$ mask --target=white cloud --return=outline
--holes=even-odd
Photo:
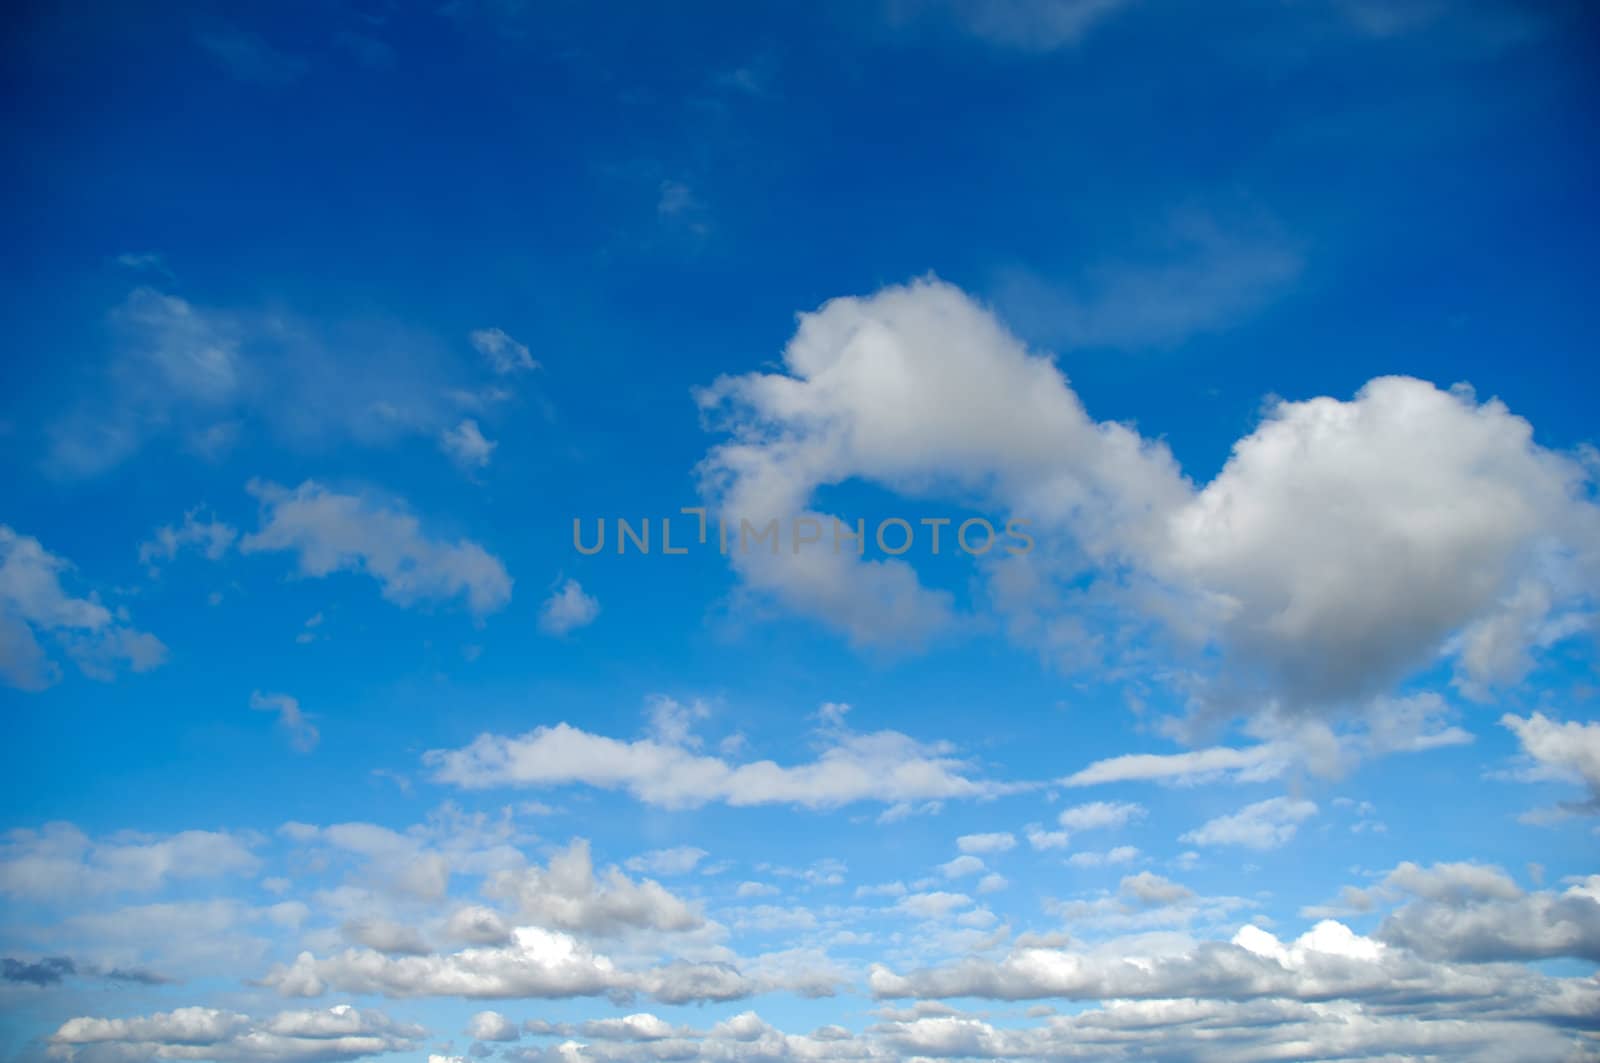
[[[498,444],[485,438],[475,420],[467,417],[454,427],[443,429],[439,434],[440,447],[459,467],[468,470],[485,468],[489,463],[493,452]]]
[[[1423,1058],[1432,1055],[1484,1063],[1565,1058],[1582,1051],[1582,1038],[1553,1020],[1538,1025],[1539,1007],[1507,1009],[1492,1016],[1470,1015],[1451,1008],[1440,1014],[1402,1015],[1358,1002],[1305,1002],[1282,1000],[1224,1001],[1177,998],[1116,1001],[1032,1026],[995,1025],[978,1016],[926,1016],[882,1024],[861,1052],[882,1051],[894,1058],[951,1058],[1027,1060],[1086,1058],[1117,1061],[1148,1058],[1148,1038],[1159,1034],[1165,1057],[1213,1063],[1241,1060],[1257,1063],[1288,1058],[1349,1059]]]
[[[569,578],[543,602],[540,610],[539,629],[546,634],[560,636],[593,623],[601,610],[597,599],[584,591],[577,580]]]
[[[1092,868],[1106,866],[1114,866],[1131,862],[1139,857],[1141,851],[1135,847],[1124,845],[1102,852],[1092,851],[1078,852],[1071,855],[1066,862],[1071,866],[1082,868]]]
[[[510,1042],[518,1040],[521,1034],[519,1027],[500,1013],[493,1011],[481,1011],[474,1014],[469,1021],[466,1031],[467,1036],[477,1041],[490,1042]]]
[[[1288,764],[1282,751],[1268,743],[1242,749],[1217,747],[1174,754],[1126,754],[1099,761],[1061,780],[1063,785],[1077,787],[1127,781],[1170,781],[1180,784],[1191,784],[1231,775],[1242,781],[1259,781],[1276,777]]]
[[[1586,475],[1579,463],[1533,444],[1531,427],[1495,400],[1479,404],[1466,388],[1444,392],[1422,381],[1390,376],[1370,381],[1350,403],[1327,398],[1278,403],[1255,433],[1239,441],[1222,473],[1175,516],[1165,567],[1211,595],[1233,666],[1258,670],[1272,688],[1291,700],[1317,703],[1378,693],[1444,647],[1452,635],[1526,605],[1517,599],[1519,586],[1543,586],[1551,603],[1582,591],[1586,576],[1575,565],[1597,546],[1596,508],[1579,494]],[[1456,661],[1470,678],[1483,684],[1497,679],[1471,657]],[[1333,574],[1364,572],[1358,581]]]
[[[705,850],[688,846],[678,846],[673,848],[657,850],[631,858],[624,865],[632,871],[672,876],[689,874],[708,854]]]
[[[473,613],[481,615],[499,610],[510,600],[512,581],[501,562],[477,543],[464,539],[453,542],[426,536],[417,519],[396,503],[361,495],[337,493],[311,480],[291,489],[256,480],[247,487],[261,502],[261,529],[240,541],[241,552],[294,551],[301,575],[321,578],[337,571],[363,571],[379,581],[385,598],[401,606],[464,597]]]
[[[1522,774],[1529,780],[1557,780],[1581,783],[1588,789],[1589,798],[1584,804],[1563,806],[1558,812],[1600,812],[1600,722],[1555,721],[1535,711],[1527,719],[1508,713],[1500,717],[1500,724],[1515,734],[1530,765]]]
[[[250,707],[255,710],[276,713],[279,725],[288,733],[291,746],[298,752],[306,753],[314,750],[320,739],[320,731],[301,710],[297,699],[285,694],[266,694],[256,691],[251,694]]]
[[[1194,897],[1194,891],[1151,872],[1145,871],[1122,879],[1119,888],[1121,892],[1134,898],[1144,905],[1168,905]]]
[[[495,373],[502,376],[538,369],[540,365],[532,356],[527,346],[519,342],[498,327],[472,331],[469,337],[473,345],[484,358]]]
[[[1165,785],[1188,786],[1219,781],[1246,783],[1277,779],[1296,766],[1322,777],[1339,777],[1364,759],[1399,753],[1414,753],[1473,742],[1473,736],[1448,722],[1455,710],[1437,693],[1427,692],[1402,697],[1381,696],[1348,709],[1338,729],[1323,719],[1283,711],[1274,705],[1257,711],[1244,728],[1248,735],[1265,741],[1240,748],[1218,746],[1172,754],[1125,754],[1098,761],[1058,781],[1064,786],[1079,787],[1129,781],[1150,781]],[[1171,729],[1181,734],[1186,728],[1180,724]]]
[[[1148,812],[1145,808],[1137,803],[1096,801],[1071,807],[1062,811],[1058,817],[1059,824],[1070,831],[1081,831],[1095,829],[1118,829],[1137,819],[1142,819]]]
[[[280,826],[278,834],[302,849],[298,857],[312,868],[350,867],[350,880],[337,889],[318,894],[323,908],[348,924],[364,926],[383,919],[414,925],[417,905],[436,905],[447,900],[453,875],[481,876],[523,867],[527,861],[519,845],[531,839],[519,831],[512,810],[468,813],[448,802],[431,812],[426,820],[400,831],[359,820],[320,826],[291,821]],[[500,914],[479,905],[453,906],[429,927],[452,940],[477,943],[503,941],[508,930]],[[399,941],[402,936],[382,932],[384,940]]]
[[[744,881],[739,884],[734,894],[741,899],[776,896],[780,894],[781,890],[771,884],[754,881]]]
[[[946,878],[958,878],[977,874],[987,870],[982,860],[976,856],[968,854],[959,856],[941,865],[939,869]]]
[[[901,898],[892,906],[892,910],[922,920],[945,920],[956,911],[971,905],[972,899],[965,894],[942,891],[931,891],[909,894]]]
[[[687,742],[660,736],[629,741],[593,734],[562,722],[517,736],[481,735],[465,748],[429,751],[424,757],[438,781],[471,789],[499,786],[554,786],[576,784],[627,791],[644,802],[669,808],[695,808],[715,801],[737,806],[787,804],[810,808],[830,808],[859,801],[894,802],[930,799],[989,797],[1004,791],[1004,786],[967,777],[967,767],[944,743],[925,743],[893,730],[859,734],[838,724],[826,724],[817,734],[824,747],[815,760],[786,767],[766,759],[736,764],[694,751]]]
[[[48,1039],[52,1057],[69,1060],[111,1058],[128,1060],[201,1059],[230,1063],[319,1063],[413,1050],[426,1032],[420,1027],[395,1022],[382,1012],[357,1010],[349,1005],[338,1005],[325,1010],[284,1011],[260,1021],[243,1014],[204,1007],[184,1007],[168,1012],[127,1019],[73,1018],[62,1024]]]
[[[1070,833],[1063,831],[1046,831],[1036,824],[1028,826],[1025,831],[1025,836],[1031,848],[1036,851],[1045,851],[1064,848],[1070,843]]]
[[[1014,835],[1004,832],[994,832],[964,835],[957,839],[957,847],[962,853],[977,854],[989,854],[1006,852],[1015,847],[1017,843]]]
[[[1206,846],[1232,845],[1263,850],[1280,847],[1294,837],[1299,823],[1317,813],[1317,806],[1308,800],[1276,797],[1251,804],[1234,813],[1210,820],[1197,829],[1183,834],[1179,840],[1192,844]]]
[[[245,380],[238,328],[229,320],[205,312],[180,299],[144,286],[133,291],[111,317],[121,344],[108,372],[109,393],[104,400],[85,404],[53,426],[47,466],[68,475],[92,475],[117,465],[141,446],[145,438],[163,431],[176,419],[192,431],[228,418]]]
[[[310,952],[302,952],[292,964],[274,967],[263,981],[285,996],[317,996],[331,988],[346,992],[403,998],[435,996],[474,999],[556,998],[604,995],[623,997],[640,992],[668,1004],[729,1001],[757,993],[787,990],[807,995],[829,995],[834,976],[806,970],[761,969],[764,964],[754,960],[749,973],[728,962],[675,962],[659,966],[625,967],[594,951],[572,934],[529,926],[513,928],[509,941],[501,945],[468,948],[454,953],[413,956],[388,956],[373,950],[350,950],[320,959]]]
[[[0,525],[0,678],[10,685],[25,690],[42,690],[60,678],[60,668],[40,642],[41,635],[63,648],[84,674],[96,679],[110,679],[121,664],[141,673],[159,666],[166,658],[166,647],[153,635],[131,627],[93,596],[76,599],[63,588],[60,579],[74,568],[70,562],[46,550],[37,539],[17,533],[10,526]]]
[[[728,433],[701,465],[703,492],[712,511],[732,522],[832,518],[809,508],[820,486],[856,479],[917,499],[957,502],[1028,520],[1037,548],[1023,558],[985,558],[993,605],[1014,637],[1063,660],[1105,663],[1093,635],[1112,623],[1159,623],[1196,652],[1205,672],[1185,682],[1201,709],[1227,716],[1241,704],[1337,712],[1360,706],[1443,654],[1474,690],[1516,679],[1524,657],[1549,642],[1600,588],[1600,508],[1585,496],[1589,475],[1579,461],[1536,445],[1529,425],[1497,402],[1406,377],[1375,378],[1351,400],[1276,401],[1214,479],[1199,490],[1184,478],[1166,448],[1122,425],[1092,420],[1052,359],[1030,352],[982,307],[948,284],[926,280],[828,304],[805,315],[783,354],[784,371],[721,378],[699,394],[711,427]],[[856,643],[918,644],[959,619],[947,593],[923,585],[906,559],[869,559],[823,547],[730,553],[746,592],[840,629]],[[1246,769],[1249,757],[1273,760],[1268,751],[1212,753],[1219,769]],[[1494,626],[1495,653],[1475,652],[1481,626]]]
[[[237,529],[216,519],[201,520],[202,508],[197,507],[186,512],[181,526],[164,525],[156,529],[151,540],[142,543],[139,548],[139,561],[155,571],[157,561],[172,561],[184,548],[195,547],[209,560],[219,560],[226,554],[238,536]]]
[[[1181,503],[1186,491],[1168,454],[1122,426],[1092,422],[1051,361],[1031,354],[985,311],[951,286],[932,280],[884,290],[869,298],[838,298],[802,319],[783,356],[787,373],[723,377],[698,395],[714,427],[725,427],[733,437],[710,451],[701,469],[708,506],[732,522],[809,517],[830,528],[834,517],[806,509],[818,485],[856,477],[916,496],[961,495],[987,488],[1018,502],[1018,515],[1041,523],[1071,513],[1081,518],[1084,537],[1099,552],[1139,536],[1135,526]],[[947,627],[955,617],[949,595],[923,587],[905,560],[864,561],[846,550],[783,548],[775,554],[734,551],[730,557],[750,592],[775,598],[793,610],[839,628],[860,644],[891,643],[925,638]]]
[[[502,870],[490,876],[485,885],[485,894],[515,904],[521,918],[539,926],[594,935],[616,934],[630,927],[676,932],[695,929],[705,923],[701,912],[650,879],[635,882],[614,867],[596,876],[587,840],[575,839],[566,850],[551,856],[548,866]]]
[[[980,894],[999,892],[1009,887],[1010,883],[1003,875],[991,872],[983,876],[976,885],[976,891]]]
[[[250,850],[254,839],[221,832],[187,831],[165,836],[124,832],[94,839],[69,823],[51,823],[37,830],[19,828],[6,833],[0,847],[0,894],[30,900],[131,891],[150,891],[176,880],[201,879],[254,871],[259,862]]]

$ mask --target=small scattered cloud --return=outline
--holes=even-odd
[[[315,749],[320,739],[320,733],[302,711],[296,698],[283,694],[264,693],[257,691],[252,693],[249,706],[255,710],[276,713],[279,724],[288,735],[291,746],[298,752],[308,753]]]
[[[692,872],[708,854],[704,849],[688,846],[679,846],[673,848],[652,851],[629,859],[624,866],[633,871],[663,876],[680,876]]]
[[[139,545],[138,558],[154,575],[159,569],[159,562],[171,562],[185,549],[195,549],[210,561],[221,560],[238,538],[238,530],[214,517],[207,518],[205,506],[187,510],[180,526],[164,525],[157,528],[151,539]]]
[[[1137,803],[1096,801],[1071,807],[1062,811],[1058,817],[1059,824],[1070,831],[1083,831],[1097,829],[1117,829],[1145,816],[1147,810]]]
[[[485,438],[475,420],[467,417],[454,427],[441,430],[440,444],[445,453],[461,468],[469,471],[487,467],[497,443]]]
[[[295,553],[301,575],[320,579],[338,571],[364,572],[379,582],[384,598],[402,606],[464,598],[472,613],[482,616],[502,609],[510,600],[513,582],[501,561],[478,544],[464,538],[453,542],[425,534],[419,521],[398,502],[369,495],[336,492],[310,480],[292,489],[253,479],[247,488],[261,503],[261,528],[240,540],[240,550],[245,554],[284,551]]]
[[[1315,815],[1318,810],[1316,804],[1308,800],[1276,797],[1248,805],[1237,812],[1212,819],[1196,829],[1182,835],[1179,841],[1202,846],[1238,846],[1260,850],[1279,848],[1295,836],[1299,823]]]
[[[470,333],[470,341],[496,375],[505,376],[540,369],[540,364],[532,356],[528,347],[515,339],[503,330],[497,327],[476,330]]]
[[[88,678],[109,681],[122,666],[141,673],[160,666],[167,658],[167,647],[153,635],[131,626],[122,610],[112,611],[93,592],[87,597],[74,597],[61,583],[75,568],[69,561],[48,551],[38,540],[0,524],[0,680],[19,689],[40,691],[59,681],[62,671],[45,644],[65,652]]]
[[[577,580],[568,578],[542,604],[538,621],[540,631],[548,635],[562,636],[593,623],[599,615],[600,607],[598,600],[584,591]]]

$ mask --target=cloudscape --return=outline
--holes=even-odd
[[[372,0],[268,4],[25,2],[5,12],[6,355],[0,359],[0,814],[0,1059],[28,1063],[595,1063],[601,1061],[1600,1060],[1600,330],[1595,305],[1600,19],[1582,0],[1250,0],[1202,5],[1113,0],[897,0],[745,5]]]

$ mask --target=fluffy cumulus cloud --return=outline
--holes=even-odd
[[[321,578],[340,571],[363,572],[379,582],[384,598],[403,606],[462,598],[473,613],[481,615],[500,610],[509,602],[513,583],[502,562],[477,543],[464,539],[450,541],[425,534],[418,519],[398,503],[363,495],[337,492],[310,480],[293,489],[254,480],[248,487],[261,505],[261,528],[239,541],[243,553],[286,551],[296,554],[300,575]]]
[[[1257,671],[1290,700],[1317,702],[1379,693],[1458,636],[1468,648],[1490,636],[1501,643],[1493,653],[1458,652],[1457,665],[1463,680],[1477,685],[1520,678],[1521,667],[1500,663],[1537,644],[1529,630],[1563,606],[1576,607],[1593,594],[1600,511],[1582,495],[1587,475],[1582,464],[1534,444],[1530,425],[1494,400],[1480,403],[1465,387],[1444,392],[1422,381],[1393,377],[1370,381],[1351,402],[1329,398],[1277,403],[1259,429],[1237,443],[1223,472],[1173,516],[1165,566],[1207,595],[1234,666]],[[1510,609],[1529,623],[1507,630],[1502,622]],[[1537,591],[1544,608],[1529,609],[1521,598]]]
[[[983,505],[993,516],[1026,519],[1037,547],[1022,558],[986,558],[991,602],[1015,637],[1053,652],[1105,623],[1158,623],[1215,668],[1200,704],[1234,703],[1245,695],[1287,710],[1358,705],[1445,653],[1470,697],[1522,676],[1541,649],[1586,626],[1600,578],[1600,518],[1584,463],[1536,444],[1529,425],[1498,401],[1404,377],[1375,378],[1354,397],[1275,402],[1210,484],[1185,479],[1166,447],[1118,423],[1093,420],[1053,359],[1026,349],[990,312],[953,287],[932,279],[832,302],[806,315],[783,353],[783,370],[720,379],[699,394],[711,424],[728,436],[706,456],[701,474],[708,505],[729,523],[834,519],[812,507],[820,486],[859,479],[916,499]],[[824,545],[797,550],[730,552],[746,590],[838,628],[857,642],[922,640],[954,623],[958,609],[948,594],[924,585],[906,558],[868,558]]]
[[[477,1041],[494,1042],[508,1042],[518,1040],[521,1034],[520,1028],[501,1013],[493,1011],[482,1011],[474,1014],[469,1021],[466,1032],[468,1036]]]
[[[382,1012],[337,1005],[325,1010],[288,1010],[264,1019],[208,1007],[185,1007],[141,1017],[110,1019],[79,1017],[64,1022],[48,1039],[51,1055],[60,1059],[182,1060],[203,1059],[227,1063],[321,1063],[412,1050],[426,1033],[421,1027],[395,1022]]]
[[[41,690],[59,681],[61,672],[47,645],[63,650],[90,678],[110,679],[121,666],[144,672],[160,665],[166,658],[166,647],[153,635],[130,626],[123,611],[110,609],[95,596],[75,598],[61,583],[74,569],[69,561],[48,551],[38,540],[0,524],[0,681],[24,690]]]
[[[842,725],[842,708],[838,706],[816,735],[822,750],[814,760],[785,766],[770,760],[735,762],[699,751],[697,739],[677,728],[632,740],[597,735],[565,723],[541,727],[519,736],[482,735],[463,748],[431,751],[424,757],[438,781],[470,789],[513,786],[554,787],[575,784],[626,791],[644,802],[668,808],[693,808],[716,802],[737,806],[776,805],[827,808],[863,801],[891,803],[994,796],[1005,791],[1004,785],[977,779],[946,743],[925,743],[897,731],[857,732]]]
[[[399,997],[456,996],[477,999],[598,995],[636,985],[634,977],[618,970],[609,958],[594,953],[574,936],[530,926],[516,928],[505,945],[468,948],[454,953],[395,957],[373,949],[352,949],[319,960],[310,952],[301,953],[292,964],[270,971],[265,981],[286,996],[316,997],[328,990]]]
[[[588,842],[578,838],[563,851],[552,856],[547,866],[500,871],[491,877],[485,887],[488,895],[513,902],[520,916],[541,926],[603,936],[631,928],[677,931],[696,929],[705,922],[698,910],[653,881],[634,882],[615,867],[596,876]]]
[[[980,306],[949,285],[926,280],[864,298],[840,298],[801,318],[800,328],[783,353],[786,372],[721,378],[698,396],[713,423],[732,437],[709,452],[702,469],[707,499],[729,522],[809,517],[828,527],[836,517],[807,508],[818,486],[858,477],[913,496],[999,497],[1015,502],[1020,516],[1036,521],[1075,518],[1085,549],[1104,556],[1130,537],[1148,539],[1158,531],[1152,516],[1182,504],[1186,488],[1168,452],[1121,425],[1093,422],[1052,361],[1031,353]],[[929,635],[953,618],[949,597],[924,587],[908,561],[893,559],[868,561],[824,543],[827,548],[732,553],[745,584],[866,643]]]

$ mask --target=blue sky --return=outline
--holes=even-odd
[[[1585,4],[1340,0],[1191,5],[1119,0],[914,0],[812,5],[403,4],[24,4],[5,23],[5,358],[0,360],[0,690],[8,740],[0,744],[0,1056],[22,1060],[329,1060],[1594,1058],[1600,953],[1597,438],[1594,19]],[[618,519],[652,528],[652,551],[618,551]],[[865,549],[833,549],[832,528],[862,521]],[[953,541],[988,524],[997,546],[976,557]],[[778,548],[738,542],[775,521]]]

